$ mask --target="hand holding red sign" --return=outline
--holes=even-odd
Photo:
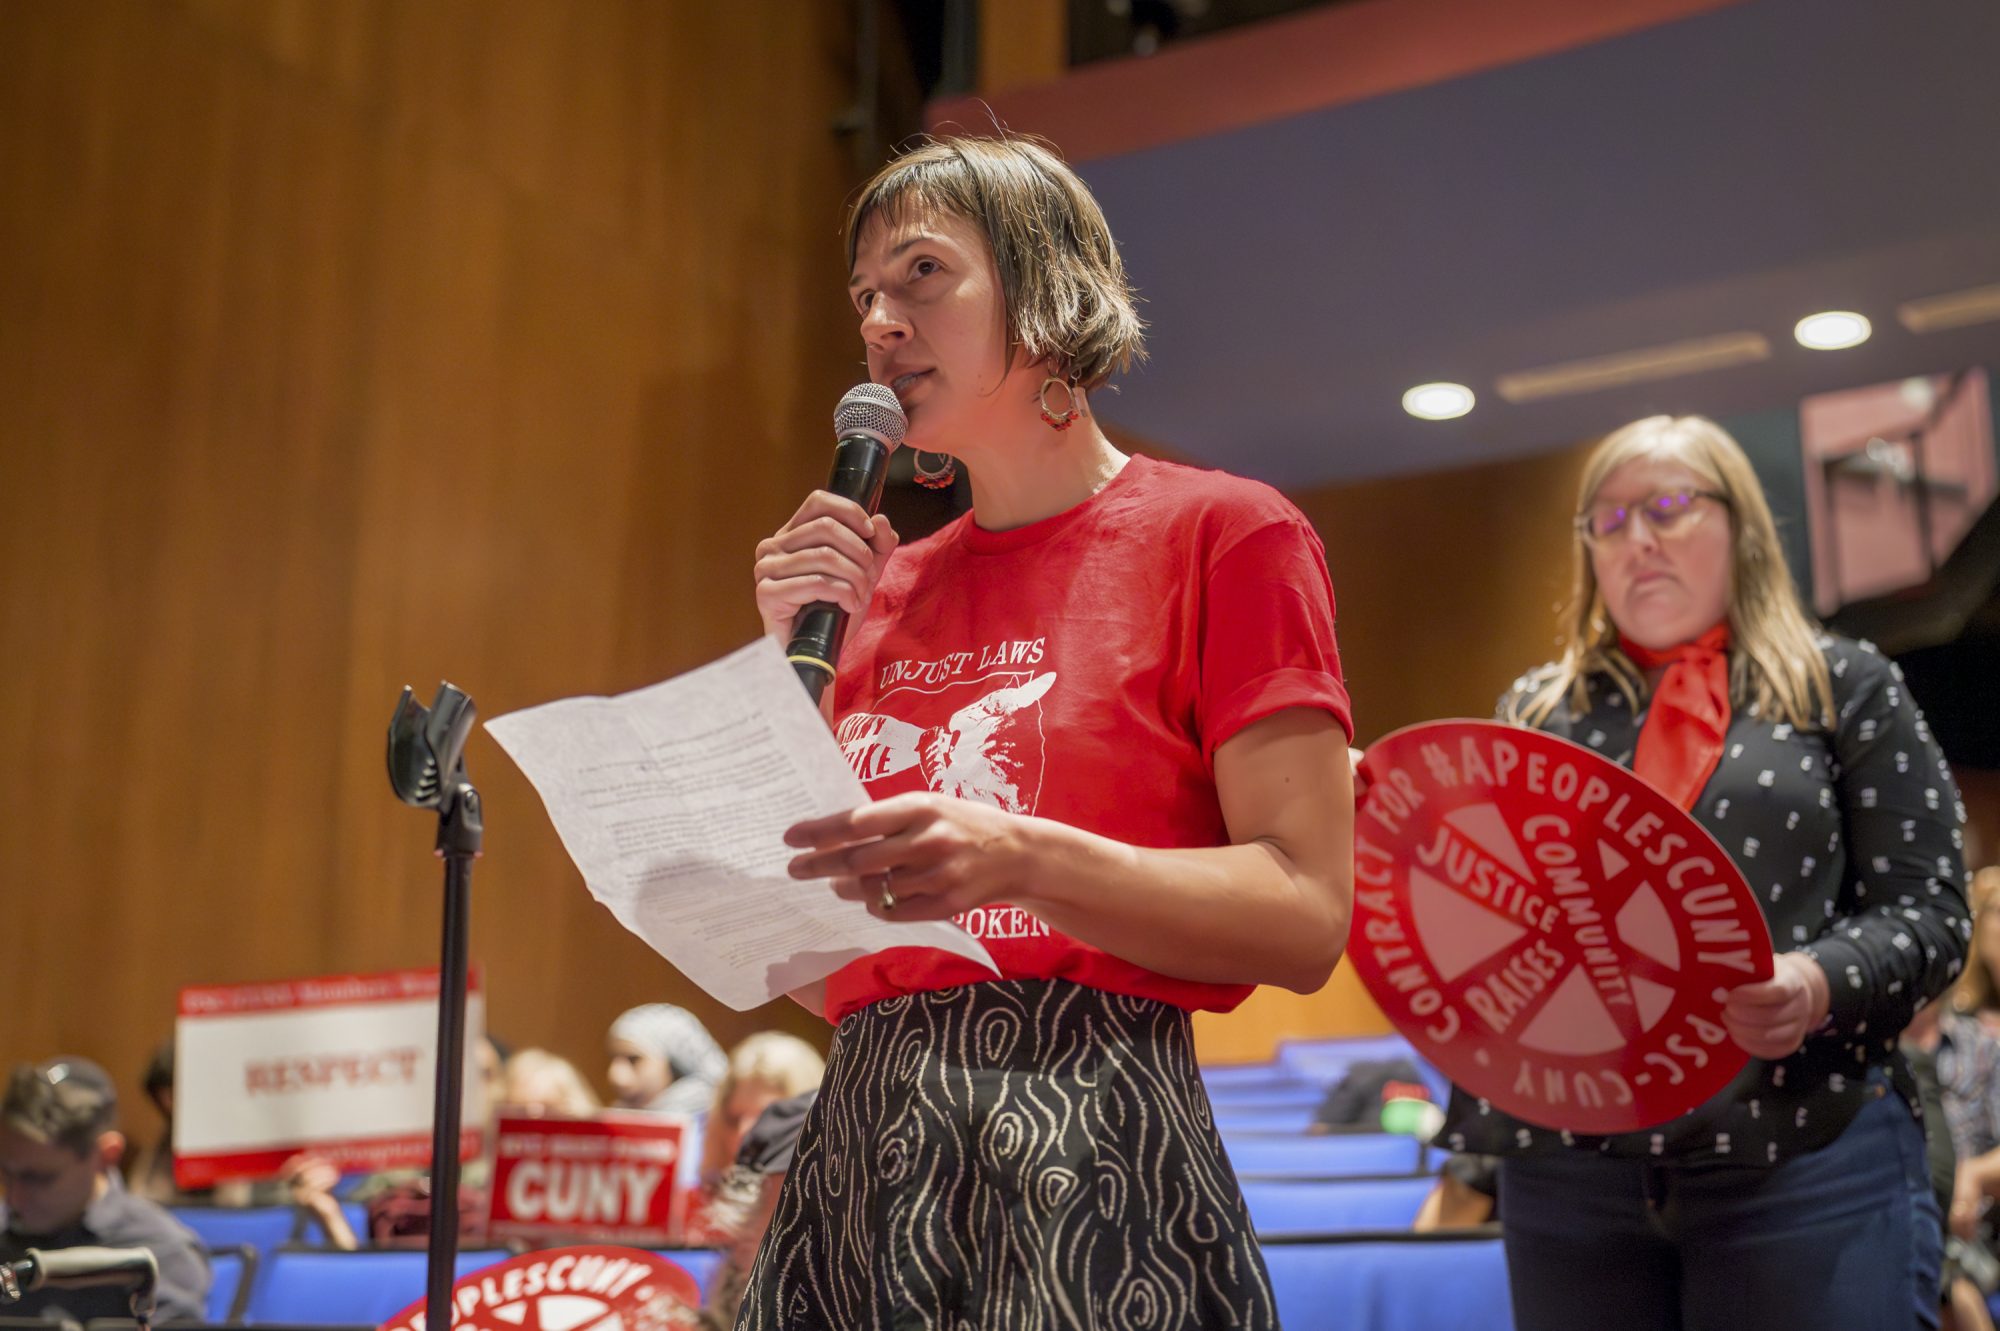
[[[1830,1006],[1829,981],[1817,962],[1799,952],[1779,954],[1775,959],[1772,979],[1732,989],[1724,1010],[1724,1023],[1732,1038],[1752,1056],[1768,1059],[1788,1057],[1827,1016]]]
[[[1774,982],[1770,940],[1759,906],[1729,857],[1691,817],[1638,777],[1590,750],[1545,733],[1486,722],[1454,721],[1407,728],[1378,741],[1361,764],[1370,787],[1356,824],[1356,916],[1348,956],[1391,1022],[1458,1085],[1527,1122],[1595,1134],[1652,1127],[1700,1104],[1727,1085],[1748,1059],[1741,1040],[1769,1050],[1811,1009],[1810,978],[1789,965]]]

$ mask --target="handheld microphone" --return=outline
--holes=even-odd
[[[135,1316],[150,1312],[159,1273],[156,1255],[146,1248],[79,1247],[54,1250],[27,1249],[19,1260],[0,1263],[0,1305],[18,1299],[21,1295],[45,1288],[73,1288],[107,1286],[131,1288]]]
[[[835,412],[836,451],[827,491],[861,505],[871,517],[878,511],[890,453],[903,442],[908,422],[893,392],[885,386],[865,382],[847,391]],[[834,678],[848,613],[833,602],[814,602],[803,607],[794,620],[787,656],[815,705]]]

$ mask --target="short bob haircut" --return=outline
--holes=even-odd
[[[885,165],[862,187],[848,213],[844,242],[851,271],[864,230],[873,221],[895,223],[917,210],[960,216],[979,228],[988,240],[1000,277],[1010,355],[1017,348],[1061,378],[1088,390],[1144,358],[1143,325],[1135,310],[1135,296],[1100,207],[1079,177],[1048,146],[1012,135],[995,138],[947,136],[930,139]]]

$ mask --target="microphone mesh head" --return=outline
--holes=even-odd
[[[907,419],[895,395],[888,387],[870,382],[857,385],[844,394],[837,407],[834,418],[836,438],[843,438],[855,433],[865,433],[880,439],[892,450],[903,443],[907,428]]]

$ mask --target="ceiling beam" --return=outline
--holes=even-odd
[[[989,133],[996,118],[1002,128],[1047,137],[1074,163],[1114,156],[1432,84],[1741,4],[1744,0],[1516,0],[1359,0],[1265,21],[1169,47],[1155,54],[1098,62],[1025,87],[1015,81],[1047,69],[1054,41],[1066,48],[1060,4],[1039,0],[1002,4],[990,1],[982,6],[981,95],[936,100],[925,110],[928,129]]]

